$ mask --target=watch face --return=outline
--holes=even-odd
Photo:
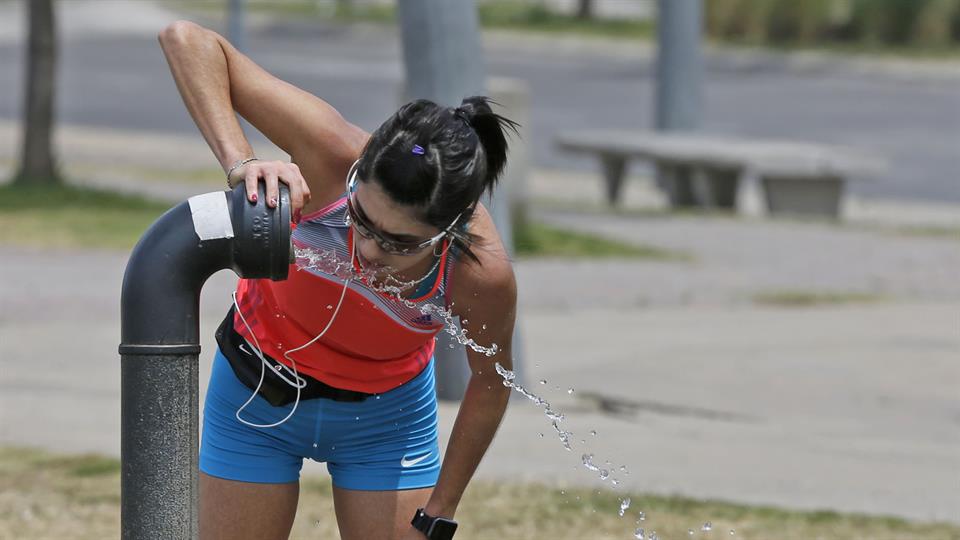
[[[444,540],[452,538],[457,528],[457,522],[452,521],[441,518],[437,518],[432,525],[429,537],[432,540]]]

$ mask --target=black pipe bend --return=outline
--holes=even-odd
[[[199,354],[199,306],[200,290],[207,279],[220,269],[231,268],[241,277],[286,280],[293,255],[290,239],[290,201],[287,187],[281,184],[277,208],[266,207],[265,185],[261,181],[256,204],[248,203],[243,183],[231,191],[212,193],[192,198],[170,209],[155,222],[140,239],[129,258],[123,280],[121,300],[121,354]],[[225,204],[218,200],[218,193],[224,193]]]

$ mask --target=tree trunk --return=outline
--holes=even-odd
[[[578,7],[577,17],[581,19],[588,20],[592,18],[593,14],[593,0],[579,0]]]
[[[60,182],[53,154],[52,140],[54,117],[54,105],[56,48],[53,0],[28,0],[29,36],[26,67],[26,83],[24,101],[22,163],[15,180],[20,183],[37,184],[54,184]]]

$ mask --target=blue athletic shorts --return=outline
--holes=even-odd
[[[294,415],[281,425],[270,428],[255,428],[239,422],[234,414],[254,392],[238,380],[226,358],[217,350],[205,402],[199,468],[206,474],[224,479],[261,483],[285,483],[298,481],[304,457],[326,463],[334,485],[341,488],[357,490],[398,490],[431,487],[436,484],[440,467],[437,424],[437,406],[433,361],[415,378],[395,389],[359,402],[339,402],[324,398],[301,400]],[[289,413],[294,404],[276,407],[258,395],[241,413],[242,419],[255,424],[269,424],[279,421]]]

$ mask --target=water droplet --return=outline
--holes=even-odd
[[[279,372],[280,371],[282,370],[282,366],[281,364],[277,364],[275,367],[275,370]]]
[[[484,330],[488,329],[487,328],[487,325],[485,324],[483,324],[481,328]]]
[[[624,465],[623,464],[620,468],[621,473],[622,472],[626,472],[627,471],[627,467]]]
[[[689,536],[693,536],[694,535],[694,531],[691,527],[689,530],[688,528],[688,534]]]
[[[331,304],[328,304],[326,307],[326,309],[330,310],[334,308],[333,307]]]
[[[634,537],[639,540],[644,540],[645,538],[645,533],[643,528],[637,528],[634,533]]]
[[[704,523],[701,529],[703,531],[711,531],[712,529],[712,523],[708,521],[709,522]]]
[[[544,437],[544,435],[541,431],[541,433],[539,433],[539,437],[542,438]]]
[[[735,535],[735,531],[734,529],[730,529],[729,533],[731,536]]]
[[[645,517],[645,512],[641,511],[638,515],[638,520],[641,521],[645,521],[646,515]]]
[[[316,528],[317,527],[320,527],[321,523],[320,519],[319,521],[318,519],[315,523]]]
[[[356,421],[359,421],[360,419],[359,415],[358,417],[357,415],[355,418]]]
[[[376,395],[375,398],[377,400],[378,400],[382,397],[380,395]]]
[[[594,436],[598,435],[597,434],[596,430],[590,430],[590,432],[589,433]],[[611,463],[608,460],[607,464]]]
[[[608,470],[603,468],[600,472],[599,478],[602,480],[606,480],[609,476],[610,474]]]
[[[611,479],[611,481],[612,485],[617,486],[621,483],[620,482],[619,480],[614,478],[615,479]]]
[[[334,449],[336,448],[334,444],[332,447],[331,445],[331,450],[336,450]]]
[[[565,493],[565,490],[561,490],[561,495],[565,495],[566,491]]]
[[[568,394],[572,394],[574,393],[574,389],[573,388],[569,388],[567,391]]]
[[[539,384],[544,385],[548,382],[544,379],[541,379],[539,382]]]
[[[448,346],[450,349],[454,349],[455,347],[455,345],[454,344],[449,344]]]
[[[469,321],[466,319],[464,319],[461,321],[463,325],[467,325]]]
[[[649,538],[649,540],[658,540],[659,537],[658,536],[656,532],[657,531],[651,531]]]
[[[318,446],[318,444],[317,443],[313,443],[313,448],[317,448]]]
[[[629,507],[631,503],[631,499],[628,497],[620,500],[619,516],[622,517],[625,515],[625,512]]]

